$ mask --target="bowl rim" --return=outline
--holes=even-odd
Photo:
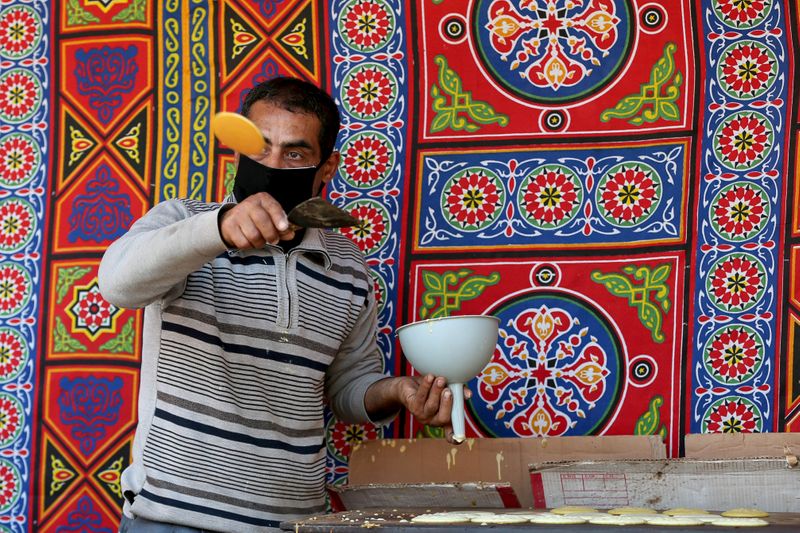
[[[451,319],[464,318],[490,318],[495,320],[499,324],[501,319],[493,315],[473,314],[469,315],[460,315],[446,316],[415,321],[410,323],[405,324],[397,328],[396,334],[399,334],[401,330],[405,329],[411,326],[427,323],[431,323],[441,321],[446,321]]]

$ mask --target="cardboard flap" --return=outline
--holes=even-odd
[[[723,433],[719,434],[687,434],[684,439],[685,449],[685,457],[701,459],[759,457],[800,456],[800,433]]]
[[[376,508],[391,509],[441,509],[464,508],[486,508],[490,509],[519,508],[521,504],[509,483],[417,483],[415,484],[375,484],[337,487],[332,485],[328,487],[333,510],[337,512],[347,510]]]
[[[666,448],[658,436],[606,436],[601,437],[508,438],[467,439],[463,444],[455,446],[442,439],[389,439],[366,441],[354,449],[350,458],[349,485],[356,485],[398,483],[444,483],[463,482],[510,483],[524,507],[532,504],[531,486],[528,475],[528,465],[533,462],[570,459],[635,458],[666,458]]]

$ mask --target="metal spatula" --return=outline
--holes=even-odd
[[[290,223],[296,226],[307,228],[333,228],[348,227],[358,225],[360,221],[345,210],[331,204],[325,200],[319,197],[314,197],[300,203],[291,210],[288,214],[288,219]]]
[[[214,133],[218,140],[230,148],[242,154],[253,155],[262,152],[266,147],[263,135],[254,123],[240,114],[228,112],[219,112],[214,117],[211,125]],[[327,228],[350,227],[358,224],[359,220],[344,210],[331,204],[320,197],[314,197],[295,206],[288,214],[289,222],[298,227],[311,228]]]

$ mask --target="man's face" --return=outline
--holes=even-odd
[[[261,131],[264,136],[267,147],[261,154],[255,154],[248,156],[260,164],[274,168],[295,168],[322,165],[316,174],[313,191],[316,195],[323,185],[333,177],[339,162],[339,154],[335,151],[325,162],[321,162],[322,155],[319,140],[321,123],[315,115],[307,113],[294,113],[264,101],[257,101],[250,108],[248,117]]]

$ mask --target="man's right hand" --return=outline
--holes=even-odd
[[[290,240],[294,238],[295,234],[293,227],[289,224],[286,214],[280,204],[271,196],[263,191],[247,197],[238,204],[222,213],[219,226],[222,239],[228,247],[242,250],[263,248],[266,243],[275,244],[282,240]]]

